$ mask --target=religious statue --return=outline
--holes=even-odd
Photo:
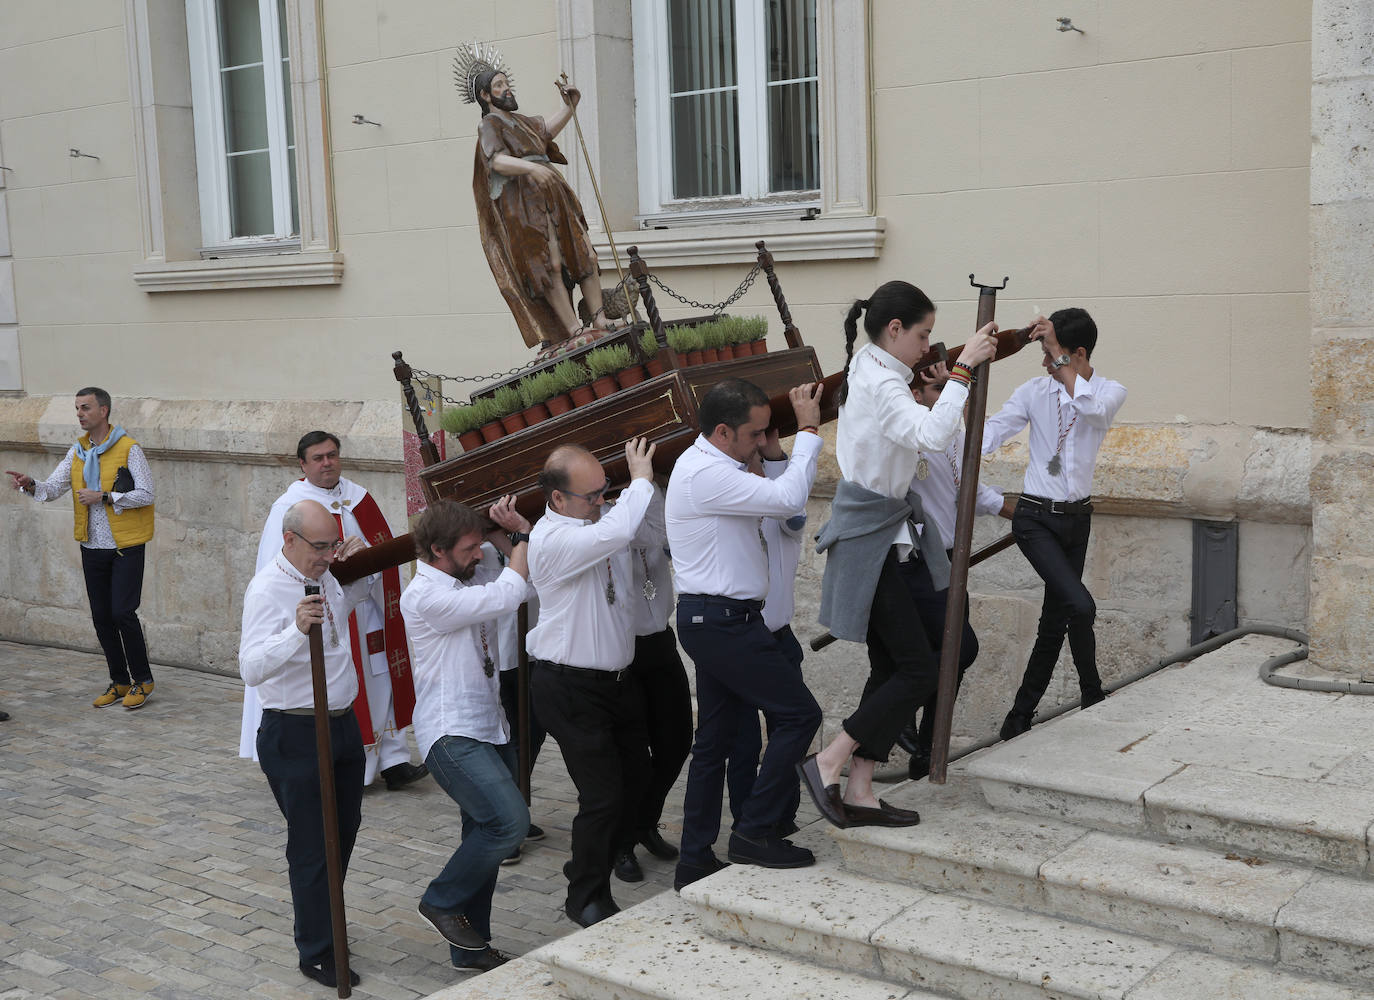
[[[554,140],[571,118],[581,95],[577,89],[556,83],[564,103],[556,113],[547,118],[519,114],[511,76],[494,46],[472,43],[461,47],[454,63],[455,78],[465,103],[478,103],[483,114],[477,131],[473,186],[482,243],[493,274],[527,345],[545,351],[578,335],[611,329],[614,325],[603,309],[597,256],[589,238],[587,224],[576,194],[551,163],[568,164]],[[592,320],[586,327],[580,322],[569,293],[579,285]]]

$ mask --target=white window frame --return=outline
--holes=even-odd
[[[766,190],[769,169],[766,37],[766,12],[763,0],[735,0],[736,76],[741,191],[738,195],[698,198],[674,197],[671,113],[671,67],[666,0],[635,0],[632,8],[635,57],[636,122],[640,149],[650,153],[642,159],[639,175],[640,212],[634,218],[644,228],[695,225],[738,218],[742,220],[797,219],[818,214],[822,206],[821,190],[774,192]],[[822,16],[818,2],[817,21]]]

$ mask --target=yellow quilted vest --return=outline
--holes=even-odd
[[[111,508],[107,513],[117,548],[122,549],[144,544],[152,539],[154,524],[154,506],[150,504],[144,507],[130,509],[116,515]],[[118,469],[128,464],[129,452],[137,442],[127,433],[100,456],[101,490],[111,492]],[[74,455],[71,466],[72,496],[74,511],[74,537],[80,543],[88,540],[89,511],[78,499],[77,491],[85,488],[84,465],[78,456]],[[89,435],[84,435],[78,440],[83,448],[90,448]]]

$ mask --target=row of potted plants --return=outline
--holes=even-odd
[[[766,335],[767,323],[763,317],[722,317],[689,327],[676,327],[668,330],[667,337],[670,346],[690,365],[729,360],[750,355],[767,353]]]

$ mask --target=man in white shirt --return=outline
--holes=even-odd
[[[642,801],[636,811],[639,827],[631,832],[633,839],[619,846],[614,863],[615,875],[623,881],[639,882],[644,876],[635,853],[635,844],[641,844],[655,857],[665,861],[676,860],[680,851],[660,835],[658,828],[667,796],[680,774],[691,747],[693,727],[690,687],[674,633],[668,623],[675,602],[664,523],[664,496],[657,483],[640,531],[630,549],[631,584],[629,598],[636,647],[629,671],[638,680],[643,691],[650,766],[648,784],[639,790]]]
[[[491,903],[501,862],[525,838],[530,816],[517,782],[518,757],[501,704],[497,666],[500,657],[498,624],[528,597],[528,522],[516,512],[512,495],[491,506],[489,516],[499,527],[513,532],[509,539],[497,531],[492,540],[510,554],[503,569],[492,548],[482,546],[487,526],[481,515],[457,502],[442,500],[430,505],[412,528],[419,557],[415,575],[402,596],[401,607],[415,654],[413,666],[417,697],[414,721],[417,743],[436,782],[459,804],[462,817],[462,842],[422,896],[418,909],[448,942],[454,967],[487,972],[510,958],[489,946]]]
[[[562,445],[550,454],[539,477],[548,507],[530,534],[530,580],[540,596],[540,620],[526,640],[531,666],[532,702],[549,733],[556,739],[579,796],[579,810],[572,824],[572,857],[565,869],[569,882],[565,913],[584,928],[619,911],[610,893],[609,879],[616,847],[631,840],[638,821],[631,813],[649,772],[642,690],[627,669],[633,657],[634,639],[629,609],[630,591],[629,547],[638,533],[652,494],[652,445],[639,438],[626,444],[625,453],[631,481],[610,511],[602,512],[610,483],[598,459],[579,445]]]
[[[1036,377],[1017,388],[1002,409],[987,420],[982,449],[988,455],[1029,424],[1029,456],[1021,500],[1016,507],[1012,527],[1019,548],[1046,584],[1036,639],[1021,684],[999,735],[1007,740],[1030,729],[1034,711],[1047,688],[1067,634],[1079,680],[1083,709],[1106,698],[1097,669],[1094,627],[1096,606],[1082,579],[1091,526],[1091,485],[1098,451],[1110,425],[1127,398],[1124,386],[1097,374],[1089,362],[1097,340],[1097,327],[1087,311],[1068,307],[1037,323],[1048,377]]]
[[[822,442],[819,436],[819,387],[799,385],[789,393],[799,427],[790,464],[776,480],[754,476],[746,468],[762,446],[771,418],[768,398],[756,385],[740,379],[726,379],[707,392],[699,407],[700,436],[677,461],[666,493],[667,532],[679,594],[677,613],[679,639],[697,669],[698,722],[684,800],[683,835],[675,885],[678,889],[724,867],[711,849],[718,835],[726,764],[739,722],[748,713],[762,711],[773,734],[729,842],[728,855],[732,861],[781,868],[810,866],[815,856],[778,835],[797,787],[795,771],[821,722],[821,710],[762,617],[763,605],[769,589],[769,559],[761,519],[794,516],[804,511]]]
[[[244,597],[239,663],[244,682],[257,688],[263,716],[256,737],[258,759],[287,824],[286,854],[294,914],[295,939],[301,973],[327,986],[336,987],[319,770],[316,747],[313,688],[308,635],[312,625],[320,625],[322,633],[342,871],[345,876],[361,818],[364,760],[360,731],[351,706],[357,694],[357,679],[347,645],[346,622],[351,611],[366,594],[365,580],[342,587],[328,571],[330,564],[365,548],[362,538],[339,539],[335,521],[322,505],[306,500],[291,506],[282,517],[282,548],[251,580]],[[318,592],[303,597],[309,586]]]
[[[347,639],[360,682],[361,694],[354,705],[363,734],[367,764],[364,783],[369,786],[380,772],[388,790],[397,790],[426,775],[425,767],[412,764],[404,730],[410,725],[414,696],[405,630],[399,608],[401,588],[398,568],[390,568],[368,578],[368,593],[347,622]],[[340,439],[328,432],[316,430],[306,433],[298,442],[297,457],[304,478],[293,482],[271,507],[261,536],[257,565],[259,571],[273,560],[281,530],[281,519],[288,507],[305,498],[317,501],[333,514],[339,537],[358,536],[370,545],[391,539],[392,533],[377,504],[365,488],[341,476]],[[245,689],[240,748],[240,757],[253,757],[259,716],[257,692]]]
[[[920,497],[927,519],[936,529],[952,561],[955,528],[965,436],[962,429],[943,451],[922,451],[910,489]],[[943,641],[949,588],[936,589],[927,565],[917,558],[898,564],[899,573],[910,591],[932,650],[939,654]],[[922,707],[919,727],[914,719],[901,732],[897,742],[911,755],[908,765],[908,776],[913,781],[928,775],[937,697],[932,693]],[[976,489],[975,513],[1011,518],[1015,506],[998,490],[980,481]],[[970,624],[969,606],[966,600],[958,669],[958,685],[978,655],[978,637]],[[946,383],[944,379],[919,385],[914,391],[916,400],[928,409],[934,408]]]
[[[510,731],[510,741],[518,752],[521,739],[520,697],[518,668],[519,662],[519,625],[517,613],[509,613],[498,620],[497,627],[500,654],[497,660],[500,684],[500,698]],[[528,743],[529,751],[527,766],[531,775],[546,738],[546,732],[533,707],[527,704],[526,713],[529,731]],[[527,630],[534,627],[538,620],[538,596],[531,587],[526,603],[527,613]],[[545,831],[532,820],[524,841],[536,842],[545,838]],[[517,864],[522,859],[522,845],[517,845],[502,862],[503,866]],[[505,554],[496,549],[496,557],[504,566]],[[528,686],[525,698],[528,704]]]

